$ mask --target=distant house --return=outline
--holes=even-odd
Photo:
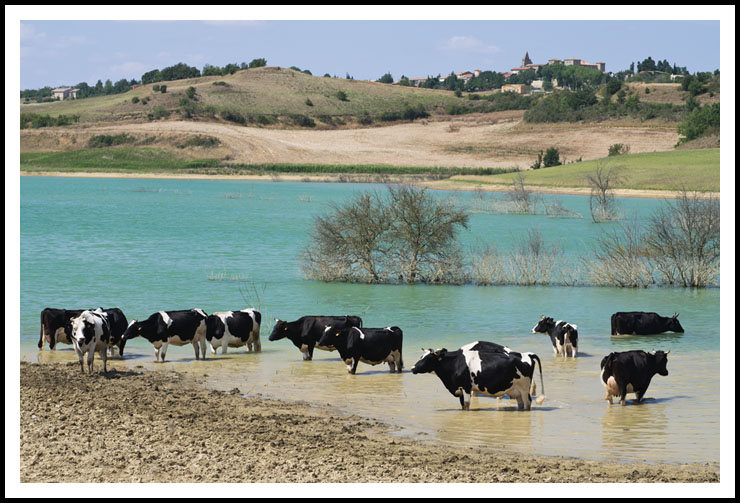
[[[427,80],[426,76],[425,78],[410,78],[408,79],[411,85],[415,87],[420,87],[418,86]]]
[[[460,71],[462,72],[458,72],[455,74],[457,78],[462,80],[465,81],[469,80],[474,77],[473,73],[469,71]]]
[[[530,90],[530,86],[523,84],[504,84],[501,88],[501,92],[514,92],[518,94],[529,94]]]
[[[77,99],[77,93],[80,90],[76,88],[56,88],[51,91],[52,97],[60,100],[71,99]]]

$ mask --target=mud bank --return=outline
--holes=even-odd
[[[719,482],[719,465],[621,464],[568,458],[520,456],[490,449],[442,446],[392,435],[393,427],[373,419],[342,415],[327,407],[300,402],[277,401],[257,396],[244,396],[243,390],[217,391],[206,388],[198,378],[169,371],[149,371],[126,367],[124,362],[109,361],[107,376],[103,374],[97,360],[94,375],[81,375],[79,363],[37,364],[22,362],[20,366],[20,482],[169,482],[192,483],[206,482],[275,483],[422,482],[426,483],[455,482]]]

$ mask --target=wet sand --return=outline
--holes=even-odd
[[[108,361],[108,375],[102,373],[101,362],[96,357],[94,374],[82,376],[78,362],[37,364],[25,362],[20,363],[20,483],[67,482],[168,482],[191,483],[211,482],[336,483],[363,482],[486,483],[509,482],[719,482],[719,465],[624,464],[555,457],[535,457],[478,448],[443,446],[393,435],[394,427],[373,419],[343,415],[323,405],[267,399],[235,388],[228,393],[205,388],[202,378],[169,371],[153,371],[127,367],[124,362]]]

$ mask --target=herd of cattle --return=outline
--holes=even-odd
[[[196,359],[206,358],[206,342],[214,355],[220,346],[223,355],[230,348],[246,346],[248,353],[261,351],[260,336],[261,313],[254,309],[207,313],[200,309],[155,312],[144,321],[128,320],[119,308],[92,310],[44,309],[41,314],[41,330],[38,349],[47,341],[52,350],[58,342],[73,345],[84,374],[86,356],[88,372],[92,374],[95,351],[103,361],[103,371],[107,372],[107,357],[114,354],[116,348],[122,358],[127,340],[142,336],[154,346],[155,360],[164,362],[168,346],[193,344]],[[533,396],[540,405],[544,399],[544,385],[540,358],[532,352],[519,353],[493,342],[475,341],[453,351],[427,349],[411,370],[412,374],[435,373],[453,396],[458,396],[463,409],[468,410],[472,393],[496,397],[507,396],[517,401],[518,409],[530,410]],[[364,328],[360,316],[305,316],[290,322],[276,319],[269,341],[288,338],[301,352],[304,360],[312,360],[315,348],[337,352],[351,374],[355,374],[359,362],[375,365],[388,362],[391,373],[403,370],[402,349],[403,331],[398,327]],[[639,404],[655,374],[667,376],[667,352],[633,350],[611,353],[602,359],[600,378],[609,402],[616,396],[624,406],[627,393],[634,393]],[[611,335],[650,335],[668,331],[683,332],[677,316],[663,317],[655,313],[637,312],[617,312],[611,316]],[[577,325],[542,316],[531,332],[549,334],[555,356],[576,357],[578,349]],[[541,393],[537,396],[534,376],[536,363],[539,368]]]

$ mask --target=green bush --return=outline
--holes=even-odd
[[[123,133],[116,135],[100,135],[92,136],[88,142],[88,148],[101,148],[108,147],[135,142],[135,137]]]
[[[716,103],[711,105],[707,105],[695,109],[678,127],[678,133],[684,137],[679,140],[678,144],[693,140],[702,136],[709,134],[715,134],[719,133],[720,121],[720,104]]]
[[[133,98],[132,96],[131,102],[134,103],[138,103],[140,101],[138,97],[134,96]]]
[[[291,115],[290,118],[293,124],[297,125],[301,127],[315,127],[315,121],[309,117],[302,115]]]
[[[80,117],[79,115],[60,115],[56,117],[52,117],[49,115],[43,115],[32,113],[20,113],[20,129],[49,127],[66,126],[78,122]]]
[[[162,94],[166,93],[167,89],[167,86],[165,85],[161,85],[160,87],[160,91]]]
[[[152,88],[153,92],[160,92],[160,85],[158,84],[154,84]]]
[[[170,113],[167,109],[160,105],[155,107],[147,116],[149,120],[156,120],[169,117]]]
[[[306,98],[305,103],[308,106],[313,106],[313,104],[311,100],[309,99],[311,98]]]
[[[238,123],[243,125],[246,124],[246,119],[241,113],[227,109],[222,111],[220,115],[222,119],[232,122]]]
[[[336,92],[335,95],[340,101],[345,101],[343,102],[349,101],[349,100],[346,93],[344,91],[340,90]]]
[[[275,119],[268,117],[264,115],[258,115],[256,119],[256,123],[263,125],[270,125],[276,123]]]
[[[196,89],[192,86],[191,86],[186,89],[186,93],[185,93],[188,98],[192,100],[195,100],[196,93]]]
[[[227,82],[223,81],[215,81],[217,82],[213,82],[212,85],[217,86],[223,86],[227,87],[230,86]]]
[[[179,148],[195,147],[212,148],[216,147],[220,144],[220,140],[218,138],[210,136],[195,136],[188,139],[176,146]]]
[[[617,143],[618,144],[613,144],[609,146],[608,151],[608,155],[609,157],[613,156],[622,155],[628,154],[630,150],[630,146],[625,144]]]
[[[470,113],[474,111],[467,106],[460,104],[451,104],[446,107],[446,113],[449,115],[460,115]]]
[[[543,167],[549,167],[561,165],[559,154],[559,150],[555,147],[549,147],[545,152],[543,159]]]

